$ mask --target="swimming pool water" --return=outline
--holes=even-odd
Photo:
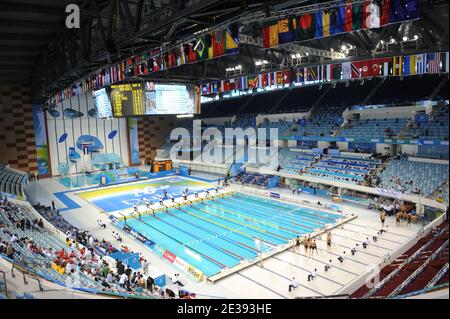
[[[203,272],[208,277],[215,275],[224,269],[236,266],[242,261],[256,259],[259,253],[273,250],[279,245],[286,244],[292,238],[312,232],[316,229],[322,228],[326,224],[335,224],[340,217],[339,215],[264,198],[238,193],[232,195],[178,208],[172,208],[165,212],[158,213],[154,216],[146,214],[139,219],[128,219],[126,223],[128,227],[148,238],[162,248],[168,250]],[[121,221],[119,226],[123,227],[125,222]]]

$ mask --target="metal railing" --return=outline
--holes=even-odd
[[[432,261],[436,259],[443,250],[447,248],[449,244],[449,240],[445,240],[447,241],[442,245],[415,271],[400,285],[392,292],[390,293],[388,297],[393,297],[397,295],[399,293],[421,274],[424,270]]]
[[[371,297],[381,289],[385,284],[391,280],[408,264],[419,257],[434,241],[446,231],[448,231],[449,226],[446,227],[440,231],[440,233],[427,243],[424,245],[411,256],[398,266],[398,267],[382,280],[373,288],[366,294],[361,298],[365,299]],[[423,229],[418,233],[423,234],[424,234],[424,230]]]
[[[432,280],[427,284],[425,288],[433,288],[445,274],[449,269],[449,263],[447,262],[440,270]]]

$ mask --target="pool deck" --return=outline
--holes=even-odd
[[[360,248],[354,257],[349,253],[350,249],[363,240],[376,234],[380,227],[378,212],[345,202],[342,206],[344,214],[355,217],[339,227],[332,228],[333,242],[331,253],[327,251],[324,235],[317,237],[318,253],[313,256],[306,254],[302,248],[298,250],[287,249],[265,259],[262,264],[258,262],[223,277],[213,283],[209,280],[199,282],[181,272],[181,280],[185,285],[185,289],[197,293],[198,298],[274,299],[285,298],[321,297],[344,293],[348,293],[348,290],[357,279],[368,275],[373,267],[385,260],[387,255],[393,255],[421,230],[422,225],[396,225],[394,217],[387,217],[386,224],[389,230],[380,237],[376,243],[371,243],[366,249]],[[113,231],[118,232],[123,239],[122,245],[128,246],[131,250],[140,252],[152,265],[168,275],[179,272],[178,268],[159,257],[142,244],[129,236],[126,232],[117,229],[105,214],[77,196],[68,195],[81,207],[65,211],[60,214],[74,225],[96,234],[97,238],[116,242],[112,235]],[[57,182],[50,179],[29,184],[33,199],[49,206],[54,199],[57,209],[66,206],[52,194],[66,190]],[[288,286],[293,276],[299,283],[299,287],[292,292],[288,292]],[[307,281],[307,275],[316,268],[319,275],[313,281]],[[308,200],[319,199],[309,195],[295,195],[300,199]],[[345,250],[347,253],[345,261],[341,264],[337,259]],[[107,229],[101,229],[97,223],[98,218],[107,224]],[[331,260],[331,269],[324,273],[323,266]],[[325,203],[326,199],[320,198],[321,203]]]

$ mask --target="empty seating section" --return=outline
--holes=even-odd
[[[436,88],[444,78],[439,76],[429,75],[423,75],[421,76],[416,76],[400,78],[396,77],[387,78],[383,83],[370,98],[366,104],[371,105],[401,103],[408,103],[423,100],[427,100]]]
[[[370,159],[359,158],[355,157],[337,156],[331,156],[321,160],[315,164],[307,172],[308,175],[319,176],[326,179],[337,180],[354,184],[363,182],[367,174],[376,167],[377,161]]]
[[[21,172],[10,168],[6,166],[0,166],[0,192],[6,193],[14,195],[18,195],[23,196],[23,187],[27,184],[28,180],[28,176],[25,172]]]
[[[443,146],[425,146],[419,145],[418,148],[418,153],[413,156],[423,158],[437,159],[448,160],[449,158],[449,147],[445,145]]]
[[[312,106],[318,98],[321,92],[324,92],[318,90],[318,86],[313,86],[293,87],[275,108],[270,108],[266,110],[261,110],[262,113],[278,113],[285,113],[308,112]]]
[[[427,198],[440,186],[448,179],[449,166],[444,164],[438,164],[412,161],[405,159],[395,159],[390,162],[385,169],[379,176],[381,182],[379,186],[385,189],[393,189],[399,191],[405,192],[410,194],[419,193]]]
[[[268,175],[264,175],[252,173],[242,173],[236,178],[236,182],[243,184],[255,185],[259,187],[268,187],[269,179],[273,177],[273,176]]]
[[[293,151],[287,148],[284,148],[279,150],[279,164],[281,167],[282,171],[297,174],[305,170],[313,164],[318,156],[313,154],[301,152]]]
[[[258,113],[262,110],[269,110],[288,92],[285,90],[276,90],[276,91],[254,94],[251,99],[245,107],[239,114],[245,114]],[[241,115],[237,115],[238,117]]]
[[[343,82],[337,83],[335,88],[331,88],[323,98],[320,102],[321,105],[328,106],[333,106],[335,105],[345,107],[345,108],[350,106],[359,105],[363,103],[365,99],[376,86],[380,81],[379,79],[372,79],[370,80],[366,80],[363,82],[357,81],[353,81],[345,83]]]
[[[368,119],[356,121],[353,121],[344,128],[339,132],[339,136],[357,139],[373,139],[398,137],[401,132],[407,125],[408,119],[403,118],[401,119]]]
[[[244,103],[245,104],[252,96],[250,95],[244,95],[244,96],[228,98],[219,101],[211,102],[210,103],[216,104],[210,107],[207,107],[208,113],[203,113],[203,117],[220,117],[231,116],[237,113]],[[202,104],[205,105],[207,104]]]
[[[266,130],[266,136],[269,137],[270,135],[270,129],[273,128],[278,129],[278,136],[286,136],[294,124],[295,123],[291,121],[287,121],[281,120],[277,122],[264,122],[259,125],[260,128],[265,128]]]

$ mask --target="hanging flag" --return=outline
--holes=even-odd
[[[322,19],[323,37],[331,36],[330,35],[330,29],[331,15],[331,11],[329,10],[324,10],[322,15]]]
[[[417,19],[420,17],[419,4],[419,0],[392,0],[391,5],[391,13],[389,19],[389,23],[394,23],[411,20]]]
[[[282,83],[285,84],[290,84],[292,81],[292,70],[288,69],[290,70],[283,70],[282,73],[283,80]]]
[[[342,65],[340,64],[334,64],[332,67],[333,71],[333,75],[332,73],[333,78],[331,79],[336,80],[340,80],[342,77]]]
[[[345,12],[344,13],[344,27],[343,27],[345,32],[349,32],[353,31],[352,22],[353,9],[352,8],[352,0],[347,0],[347,1],[344,7]]]
[[[363,29],[367,29],[378,28],[380,27],[380,8],[377,3],[376,1],[366,0],[363,3],[363,26],[362,24]]]
[[[416,57],[416,64],[415,68],[416,70],[416,74],[422,74],[426,73],[426,64],[427,66],[426,59],[426,55],[424,54],[417,54]]]
[[[315,20],[315,15],[311,13],[305,13],[298,18],[297,31],[297,38],[299,41],[313,39],[315,34],[315,29],[316,25]]]
[[[194,50],[197,56],[197,60],[202,60],[207,58],[208,56],[208,52],[207,48],[205,44],[204,37],[199,37],[198,39],[197,37],[196,43],[194,47]]]
[[[338,6],[338,7],[331,9],[330,18],[330,34],[333,35],[339,34],[344,32],[344,28],[345,10],[345,6]]]
[[[439,53],[431,53],[427,54],[428,69],[428,73],[432,74],[439,73],[440,71],[440,58],[441,54]]]
[[[311,66],[306,68],[305,79],[308,81],[316,81],[317,79],[317,70],[318,69]]]
[[[381,3],[380,25],[383,26],[387,26],[385,25],[389,24],[389,18],[391,10],[391,0],[382,0]]]
[[[277,86],[278,85],[282,85],[283,83],[283,72],[281,71],[277,71],[276,73],[275,71],[275,76]]]
[[[268,86],[268,83],[267,74],[259,74],[258,77],[258,87],[263,88]]]
[[[257,88],[258,86],[258,81],[259,77],[256,75],[249,76],[251,75],[247,76],[247,84],[248,88]]]
[[[219,83],[220,82],[212,82],[214,83],[210,84],[210,89],[212,94],[219,93],[220,88]]]
[[[442,53],[441,54],[440,71],[442,73],[448,73],[449,71],[449,52],[444,52]]]
[[[298,83],[304,83],[304,73],[302,68],[298,68],[297,70],[296,68],[295,75],[295,82]]]
[[[273,23],[268,25],[263,28],[263,46],[264,48],[268,48],[275,47],[279,45],[278,30],[278,23]]]
[[[342,65],[342,79],[347,80],[352,78],[352,63],[350,62],[343,62]]]
[[[333,64],[329,64],[325,66],[326,70],[326,76],[325,80],[328,81],[332,81],[334,79],[333,76]]]
[[[362,29],[363,21],[363,6],[361,2],[357,2],[359,3],[353,3],[352,6],[352,30],[355,31]]]
[[[290,43],[295,41],[295,31],[297,27],[295,18],[289,17],[291,18],[286,18],[278,21],[278,43],[281,44]]]
[[[239,26],[236,24],[230,24],[225,31],[225,40],[224,38],[225,44],[225,54],[235,54],[239,53]],[[278,35],[275,36],[278,37]]]
[[[213,48],[213,56],[216,57],[223,56],[225,53],[225,36],[226,31],[216,31],[218,32],[214,32],[212,36]]]
[[[321,11],[319,11],[315,13],[315,20],[316,24],[315,31],[315,38],[320,38],[324,37],[323,30],[323,12]]]
[[[398,56],[393,58],[393,75],[396,76],[402,76],[403,74],[403,58],[402,56]]]

